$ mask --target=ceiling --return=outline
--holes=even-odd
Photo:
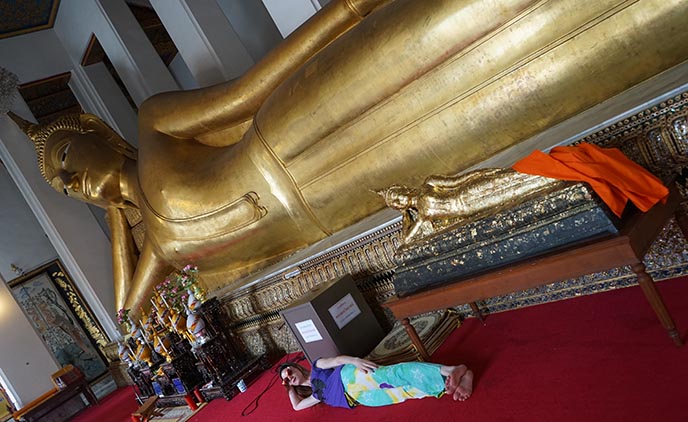
[[[59,4],[59,0],[0,0],[0,39],[35,31],[51,28],[53,25]]]

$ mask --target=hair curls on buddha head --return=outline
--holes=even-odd
[[[376,191],[374,191],[384,199],[387,205],[392,208],[400,210],[404,209],[410,205],[412,201],[412,199],[418,195],[418,191],[416,189],[401,185],[393,185],[387,188]]]
[[[136,159],[136,150],[115,132],[104,122],[95,115],[85,113],[65,115],[48,124],[35,124],[26,120],[9,111],[8,115],[32,141],[35,148],[41,174],[46,181],[50,182],[53,170],[46,163],[46,156],[50,155],[51,150],[56,145],[49,145],[49,140],[52,135],[61,131],[74,132],[82,134],[95,133],[99,135],[106,141],[112,145],[113,149],[131,159]]]

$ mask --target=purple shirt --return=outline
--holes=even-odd
[[[342,365],[333,368],[325,369],[317,368],[317,358],[312,365],[310,379],[314,397],[319,400],[331,406],[348,408],[352,407],[348,403],[341,377]]]

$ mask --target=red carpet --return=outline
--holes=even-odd
[[[377,408],[335,409],[324,405],[298,412],[292,410],[282,386],[276,382],[260,400],[257,410],[245,418],[240,415],[242,411],[268,384],[275,372],[264,374],[233,400],[213,400],[189,422],[238,420],[245,421],[394,421],[587,421],[688,421],[688,346],[675,347],[646,301],[638,286],[489,316],[485,326],[475,319],[467,320],[433,356],[433,361],[450,364],[466,362],[477,373],[473,397],[466,402],[454,402],[448,397],[410,401],[399,405]],[[659,283],[658,287],[684,339],[688,339],[688,277]],[[105,400],[103,405],[83,413],[75,421],[99,421],[126,422],[125,412],[99,411],[109,403]],[[120,405],[121,409],[135,407],[132,393],[129,397],[131,405]]]

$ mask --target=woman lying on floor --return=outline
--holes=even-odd
[[[473,373],[465,365],[451,366],[420,362],[401,363],[388,366],[379,366],[368,360],[347,356],[340,356],[332,358],[321,358],[314,361],[312,372],[295,363],[287,363],[280,366],[279,373],[283,383],[286,387],[293,410],[302,410],[321,402],[332,406],[350,408],[358,405],[371,406],[381,406],[399,403],[411,398],[439,397],[446,393],[452,395],[453,399],[463,401],[469,398],[472,392]]]

